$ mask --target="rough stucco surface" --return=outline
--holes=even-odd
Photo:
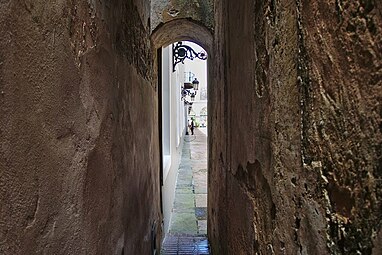
[[[211,30],[214,28],[214,22],[213,17],[214,5],[213,0],[151,0],[151,29],[154,30],[162,23],[166,23],[172,20],[187,18],[199,23]]]
[[[0,254],[121,254],[122,250],[129,254],[149,254],[151,249],[151,229],[154,222],[160,225],[158,159],[158,138],[156,93],[150,82],[152,68],[148,21],[150,6],[148,1],[137,1],[137,8],[133,1],[55,1],[27,1],[0,1],[0,142]]]
[[[381,194],[381,100],[382,30],[381,7],[378,1],[297,1],[285,0],[255,1],[241,0],[233,2],[216,0],[215,5],[215,59],[214,80],[220,81],[221,86],[212,88],[210,95],[214,109],[210,111],[209,123],[215,123],[209,130],[210,139],[209,236],[214,254],[381,254],[381,225],[382,215]]]
[[[381,162],[382,144],[381,124],[382,80],[382,7],[380,1],[362,0],[360,1],[339,1],[328,3],[302,2],[299,8],[303,30],[306,55],[308,72],[301,72],[302,99],[303,103],[302,136],[305,170],[310,171],[315,165],[320,172],[320,191],[325,195],[320,204],[328,211],[325,216],[327,223],[326,230],[330,253],[360,253],[364,254],[381,253],[381,249],[373,249],[373,240],[378,244],[377,235],[381,230],[382,218],[382,166]]]
[[[227,254],[226,249],[227,236],[226,233],[228,225],[226,221],[228,211],[226,207],[226,188],[227,160],[226,156],[227,148],[226,137],[228,130],[228,119],[226,118],[227,96],[225,92],[227,83],[225,75],[227,64],[225,57],[225,52],[226,42],[225,38],[226,34],[226,24],[224,21],[224,14],[226,11],[223,1],[214,1],[215,10],[214,15],[215,22],[220,25],[215,27],[214,34],[213,55],[209,59],[210,67],[210,82],[208,85],[208,124],[208,154],[208,235],[212,249],[214,254]]]

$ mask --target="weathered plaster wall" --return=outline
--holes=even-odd
[[[152,69],[149,20],[150,5],[149,1],[120,0],[116,1],[52,1],[48,4],[44,1],[0,1],[0,198],[0,254],[123,254],[151,254],[151,228],[155,220],[160,226],[159,187],[159,165],[156,91],[151,84]]]
[[[382,209],[381,200],[381,108],[382,8],[378,1],[302,1],[282,0],[256,1],[242,0],[234,1],[215,0],[215,39],[214,43],[215,61],[214,78],[222,84],[210,92],[210,102],[217,106],[210,112],[211,136],[210,144],[209,237],[215,254],[380,254]]]
[[[382,6],[380,1],[360,0],[358,1],[336,1],[326,3],[302,1],[298,7],[301,24],[298,31],[304,35],[299,41],[301,51],[299,63],[301,67],[300,77],[302,108],[302,140],[305,171],[311,171],[315,167],[320,179],[318,188],[325,197],[319,202],[329,213],[325,213],[327,240],[330,253],[344,253],[381,254],[382,248],[372,248],[381,242],[382,206],[382,166],[381,162],[382,144],[381,124],[382,78]]]
[[[228,131],[227,106],[227,83],[226,68],[228,67],[226,55],[226,35],[227,25],[225,21],[226,5],[224,1],[218,0],[214,2],[214,19],[216,24],[213,37],[214,41],[212,50],[213,56],[209,58],[209,72],[210,78],[208,88],[208,183],[208,235],[212,249],[215,254],[227,254],[227,222],[226,222],[228,211],[226,207],[227,199],[227,187],[226,182],[227,168],[227,135]]]
[[[190,19],[201,24],[211,30],[214,28],[214,13],[213,0],[151,0],[151,29],[154,30],[162,23],[166,23],[172,20],[183,19]]]

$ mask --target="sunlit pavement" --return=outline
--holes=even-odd
[[[174,205],[172,212],[172,216],[169,233],[165,238],[161,254],[209,254],[209,248],[208,241],[206,236],[207,232],[207,137],[203,130],[195,129],[195,135],[185,136],[181,162],[178,171]]]

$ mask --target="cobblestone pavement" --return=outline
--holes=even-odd
[[[165,237],[161,254],[209,254],[209,248],[208,241],[206,236],[207,232],[207,139],[205,132],[195,129],[195,135],[185,136],[181,162],[179,166],[175,195],[175,199],[170,226],[169,234]]]

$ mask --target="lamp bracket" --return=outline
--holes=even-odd
[[[184,64],[184,60],[187,59],[193,60],[196,58],[203,60],[207,60],[207,53],[203,51],[202,51],[198,53],[189,46],[187,45],[183,45],[182,42],[178,42],[175,46],[173,44],[173,72],[175,72],[175,68],[178,63],[180,63]]]

